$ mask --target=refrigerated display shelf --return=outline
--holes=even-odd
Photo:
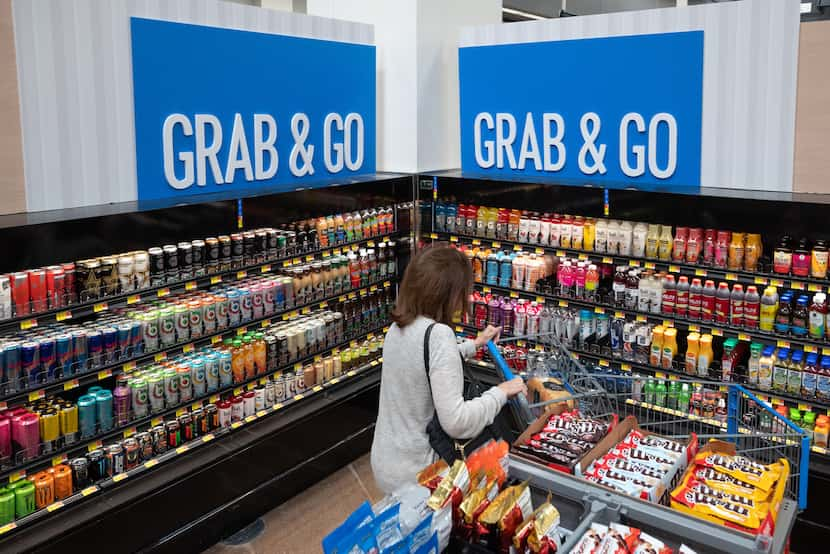
[[[355,369],[347,371],[342,375],[302,393],[266,408],[233,423],[229,426],[220,428],[143,462],[131,469],[98,482],[87,487],[62,500],[57,501],[16,521],[0,526],[0,536],[42,520],[54,512],[77,503],[88,497],[117,485],[122,481],[143,473],[212,441],[223,437],[248,424],[296,405],[309,398],[315,398],[337,386],[349,383],[353,378],[364,375],[373,370],[382,363],[382,357],[373,360]]]
[[[43,455],[3,469],[0,473],[0,482],[8,476],[10,481],[14,481],[23,477],[31,470],[50,461],[53,466],[69,457],[68,452],[83,452],[100,447],[102,442],[127,432],[132,435],[137,427],[148,423],[155,424],[157,419],[161,419],[165,416],[185,410],[189,406],[194,407],[197,403],[200,407],[207,400],[212,400],[227,392],[242,393],[245,386],[249,390],[254,388],[256,382],[270,375],[308,363],[325,354],[352,344],[356,340],[367,337],[379,332],[384,332],[387,322],[342,341],[333,347],[303,357],[277,369],[264,374],[257,375],[249,379],[189,400],[155,413],[131,421],[124,425],[115,427],[105,432],[62,447]]]
[[[434,232],[427,235],[434,240],[446,240],[456,243],[462,240],[477,246],[482,245],[500,249],[506,246],[515,251],[524,250],[540,254],[551,253],[561,257],[566,255],[576,257],[581,260],[587,260],[592,257],[604,263],[628,266],[634,268],[639,267],[694,277],[708,278],[763,286],[768,285],[791,288],[795,290],[808,290],[812,292],[826,292],[830,284],[830,279],[823,279],[785,275],[766,272],[750,272],[742,270],[732,270],[700,265],[642,257],[629,256],[545,245],[525,243],[516,241],[485,238],[465,234],[442,232]]]
[[[0,333],[6,333],[13,330],[24,330],[44,324],[82,318],[113,308],[130,306],[142,302],[160,299],[172,294],[202,289],[229,280],[239,280],[251,275],[266,274],[279,267],[286,267],[313,260],[315,256],[319,255],[324,258],[339,254],[344,251],[359,249],[362,244],[372,248],[375,241],[387,242],[399,233],[394,232],[367,239],[363,239],[293,255],[280,257],[267,261],[221,271],[206,275],[150,287],[94,300],[76,303],[68,306],[0,321]]]
[[[46,395],[69,390],[124,373],[130,373],[140,365],[152,361],[160,361],[171,355],[188,352],[199,347],[220,342],[225,338],[243,334],[251,327],[257,325],[264,328],[277,319],[288,320],[298,314],[309,314],[312,307],[317,306],[321,309],[325,308],[329,302],[344,301],[352,295],[359,296],[374,292],[380,288],[389,288],[393,279],[381,279],[355,290],[347,291],[277,312],[266,317],[254,319],[239,326],[226,329],[214,334],[205,336],[195,340],[178,343],[169,347],[128,360],[120,360],[82,374],[66,377],[28,389],[8,394],[0,398],[0,409],[7,407],[11,403],[24,399],[33,401]]]

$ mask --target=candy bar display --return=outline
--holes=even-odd
[[[570,552],[576,554],[695,554],[694,550],[685,545],[681,545],[677,550],[672,549],[666,542],[634,527],[617,523],[605,524],[594,522],[581,538],[580,537]]]
[[[772,464],[759,463],[747,457],[735,454],[729,444],[713,440],[695,456],[692,467],[686,472],[681,484],[671,492],[671,504],[673,508],[713,522],[719,523],[752,533],[770,534],[774,528],[777,513],[783,494],[784,483],[789,475],[789,462],[783,458]]]
[[[530,430],[530,436],[523,440],[521,436],[514,447],[519,453],[538,459],[556,469],[561,469],[570,473],[575,472],[575,467],[585,455],[595,447],[606,435],[613,425],[582,416],[576,411],[572,411],[548,416],[546,423],[538,432],[533,432],[533,425]]]
[[[86,302],[93,302],[114,296],[200,277],[303,254],[317,250],[390,234],[394,231],[394,215],[391,207],[381,207],[364,211],[323,217],[297,222],[277,228],[260,228],[232,234],[180,242],[142,250],[111,255],[0,275],[0,320],[37,314]],[[382,275],[395,264],[386,260],[388,252],[393,251],[394,243],[380,243],[377,252],[362,251],[362,257],[370,256],[388,264],[379,270]],[[351,255],[348,259],[332,259],[331,263],[339,269],[357,263]],[[317,274],[324,269],[312,268]]]

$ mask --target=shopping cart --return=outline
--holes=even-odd
[[[806,432],[770,408],[768,404],[740,385],[667,375],[660,378],[636,375],[591,362],[571,352],[555,332],[502,339],[500,345],[515,343],[522,348],[507,349],[509,353],[523,352],[524,360],[506,359],[496,344],[488,343],[488,350],[502,378],[512,378],[512,369],[518,369],[529,379],[543,379],[566,392],[551,399],[513,404],[514,413],[519,420],[531,423],[554,404],[568,401],[586,415],[604,421],[634,415],[640,428],[666,437],[684,441],[694,434],[702,446],[712,439],[733,443],[737,453],[766,464],[786,459],[790,467],[784,497],[795,502],[799,510],[806,509],[807,501],[810,437]]]

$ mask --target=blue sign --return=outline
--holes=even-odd
[[[557,178],[561,181],[686,186],[700,186],[703,55],[703,31],[469,47],[459,49],[461,148],[463,172],[500,176]]]
[[[136,18],[131,19],[138,199],[142,200],[260,188],[291,189],[354,175],[375,173],[375,47]]]

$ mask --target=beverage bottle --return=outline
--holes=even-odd
[[[487,256],[484,275],[485,281],[488,285],[498,285],[499,281],[500,257],[498,252],[490,252]],[[514,275],[517,269],[513,267]]]
[[[759,382],[760,364],[760,360],[762,355],[763,345],[759,343],[751,343],[750,350],[750,356],[747,367],[747,381],[749,385],[757,386]]]
[[[699,377],[705,378],[709,376],[709,369],[714,356],[712,348],[712,335],[708,334],[705,334],[700,337],[697,362],[697,372]]]
[[[617,266],[614,275],[612,287],[613,295],[613,299],[615,306],[621,307],[625,305],[626,295],[626,285],[627,279],[625,271],[626,267],[624,266]]]
[[[527,310],[524,299],[519,299],[514,311],[514,331],[516,336],[521,336],[527,334]]]
[[[773,255],[773,271],[778,274],[787,275],[791,272],[793,257],[792,244],[792,240],[789,236],[785,235],[781,239],[775,249]]]
[[[335,230],[335,238],[336,244],[341,244],[346,242],[346,237],[345,222],[342,214],[338,213],[334,218]]]
[[[744,323],[744,287],[739,283],[732,286],[732,294],[730,298],[730,306],[729,323],[736,327],[741,327]]]
[[[544,246],[548,246],[550,243],[550,236],[551,218],[549,214],[544,214],[540,220],[539,240],[538,243]]]
[[[627,361],[634,361],[635,354],[636,334],[636,323],[626,321],[623,326],[622,341],[622,358]]]
[[[787,379],[787,392],[792,395],[799,396],[801,392],[802,374],[804,369],[803,360],[803,351],[797,350],[792,353],[792,356],[789,365],[789,369]]]
[[[661,362],[664,332],[667,330],[661,325],[657,325],[652,331],[652,339],[649,358],[649,364],[655,367],[660,367]]]
[[[585,296],[588,300],[595,301],[599,285],[599,272],[595,264],[589,264],[585,276]]]
[[[485,250],[481,248],[476,248],[471,251],[472,255],[471,260],[474,282],[479,283],[485,283],[484,276],[486,262],[486,254],[484,254]]]
[[[813,298],[813,302],[809,309],[809,333],[812,338],[820,339],[824,338],[826,331],[826,319],[828,310],[826,302],[826,293],[816,293]]]
[[[655,259],[658,257],[660,237],[660,226],[655,224],[649,224],[647,230],[645,253],[645,257]]]
[[[672,252],[672,260],[679,262],[683,262],[686,257],[686,248],[688,237],[688,228],[684,227],[678,227],[675,234]]]
[[[598,314],[595,319],[596,327],[596,342],[598,346],[606,348],[610,345],[610,320],[608,315],[603,313],[604,314]]]
[[[714,256],[714,264],[715,268],[726,269],[728,260],[729,245],[731,238],[731,233],[728,231],[718,231],[716,237]]]
[[[537,213],[531,213],[528,217],[529,222],[528,231],[528,235],[527,242],[531,244],[539,244],[540,237],[541,223],[541,216]]]
[[[633,310],[638,309],[639,289],[640,278],[634,270],[628,272],[628,276],[626,282],[626,308]]]
[[[466,232],[466,224],[468,208],[466,204],[458,204],[455,211],[455,218],[453,228],[454,232],[462,234]],[[369,238],[369,235],[366,230],[368,214],[364,211],[362,215],[364,238]],[[371,225],[369,222],[369,229]]]
[[[518,235],[521,218],[521,212],[518,210],[512,209],[514,210],[509,210],[509,214],[507,218],[506,236],[504,237],[508,240],[514,241],[518,240]]]
[[[631,222],[627,221],[623,221],[619,226],[618,237],[618,250],[620,255],[625,256],[630,256],[632,251],[632,242],[633,226]]]
[[[661,228],[661,232],[659,240],[658,255],[659,259],[665,261],[670,261],[674,240],[672,234],[671,226],[667,225],[663,225]]]
[[[560,245],[564,248],[572,248],[573,224],[573,217],[565,214],[560,221],[559,231],[560,233]]]
[[[729,285],[726,283],[719,283],[717,292],[715,295],[715,322],[724,325],[729,322],[731,298],[729,291]]]
[[[687,348],[685,358],[685,372],[690,375],[695,375],[697,370],[697,362],[699,347],[700,334],[696,332],[690,332],[687,337]]]
[[[735,232],[731,235],[731,240],[728,246],[727,268],[730,270],[742,270],[744,263],[746,237],[745,233]]]
[[[495,234],[497,239],[502,240],[506,240],[507,236],[510,214],[510,210],[506,208],[498,208],[497,212]]]
[[[811,266],[811,250],[809,242],[806,237],[801,237],[793,252],[791,272],[795,276],[802,277],[806,277],[809,275]]]
[[[820,370],[817,377],[816,390],[816,399],[822,402],[830,401],[830,357],[822,356],[820,364]]]
[[[662,305],[662,313],[667,314],[675,314],[678,297],[678,292],[677,287],[675,284],[674,275],[668,273],[663,280]]]
[[[606,250],[608,254],[615,255],[619,254],[619,243],[620,223],[615,220],[609,220],[607,226],[607,233]]]
[[[595,239],[596,231],[596,221],[592,219],[586,219],[583,226],[583,249],[590,252],[594,250]]]
[[[673,361],[678,349],[676,340],[677,330],[673,328],[669,328],[664,331],[661,360],[661,368],[669,370],[673,368]]]
[[[254,352],[254,361],[257,374],[265,373],[267,366],[267,349],[263,333],[256,333],[254,336],[253,346]]]
[[[698,278],[693,278],[692,283],[689,289],[688,316],[689,320],[700,320],[701,318],[702,300],[703,288],[701,284],[701,280]]]
[[[580,217],[576,217],[573,221],[571,225],[571,248],[577,250],[583,250],[584,225],[584,220]]]
[[[645,394],[645,403],[655,405],[655,384],[653,379],[649,377],[644,388]]]
[[[794,308],[792,318],[791,332],[798,337],[802,337],[807,336],[809,324],[809,310],[808,306],[809,300],[806,295],[800,295]]]
[[[436,232],[446,232],[446,204],[442,202],[436,202],[435,205],[435,223],[434,223]],[[353,223],[351,214],[347,214],[346,219],[346,225],[347,241],[350,242],[353,240]]]
[[[327,223],[325,217],[321,217],[317,219],[316,226],[316,231],[319,243],[321,248],[325,248],[329,246],[327,230]]]
[[[791,328],[793,307],[792,306],[792,293],[789,291],[781,295],[780,301],[775,316],[774,328],[776,332],[783,334],[787,334]]]
[[[700,256],[703,245],[703,230],[700,228],[690,228],[688,231],[688,235],[686,243],[686,261],[691,264],[696,264],[700,261]]]
[[[685,413],[688,413],[690,407],[691,393],[689,383],[683,383],[681,387],[678,399],[678,404],[677,409]]]
[[[758,295],[757,288],[753,285],[749,285],[744,298],[743,313],[743,324],[746,328],[751,329],[758,328],[760,315],[760,296]]]
[[[726,401],[722,397],[718,399],[717,406],[715,410],[715,419],[721,423],[725,423],[727,419],[727,414]]]
[[[667,391],[665,383],[663,380],[658,380],[655,386],[654,396],[655,398],[655,404],[660,407],[666,407],[666,399]]]
[[[618,318],[614,317],[610,323],[610,342],[613,359],[618,359],[622,358],[623,350],[623,334],[625,322],[623,318]]]
[[[680,386],[678,382],[674,380],[670,380],[668,386],[666,408],[673,410],[677,410],[680,390]]]
[[[506,336],[509,336],[513,334],[514,317],[514,304],[509,298],[503,298],[500,304],[502,333]]]
[[[488,303],[487,310],[487,324],[492,326],[499,327],[502,325],[502,319],[501,300],[496,296],[492,296]]]
[[[687,317],[689,302],[689,286],[688,277],[684,276],[680,276],[676,285],[675,312],[678,316],[683,318]]]
[[[759,323],[760,330],[765,331],[772,331],[776,319],[776,315],[778,308],[778,295],[775,287],[770,286],[765,288],[764,293],[760,300]]]
[[[245,375],[246,371],[245,364],[245,353],[242,346],[242,341],[238,339],[232,341],[232,347],[231,351],[232,357],[232,363],[231,361],[233,378],[234,383],[240,383],[245,381]]]
[[[481,295],[476,291],[474,295],[474,310],[473,325],[478,329],[485,329],[488,317],[488,311],[489,299],[485,296]]]
[[[779,350],[773,367],[772,382],[773,391],[780,393],[786,392],[788,380],[789,366],[788,360],[789,358],[789,349],[783,348]]]
[[[510,287],[513,271],[512,265],[513,263],[513,256],[504,252],[499,261],[499,273],[497,282],[499,286],[507,288]]]
[[[540,308],[536,302],[533,300],[527,308],[527,335],[537,336],[539,332]]]
[[[758,388],[766,392],[772,390],[772,381],[773,377],[775,360],[774,356],[774,347],[770,346],[766,346],[763,350],[761,358],[759,359],[758,368]]]
[[[455,204],[447,204],[445,207],[445,231],[451,234],[456,231],[456,219],[458,206]],[[362,221],[359,212],[355,212],[353,220],[355,236],[355,240],[363,240],[362,229]]]
[[[523,243],[527,244],[529,239],[530,223],[530,219],[527,212],[522,212],[519,222],[518,235],[517,241]]]
[[[822,279],[826,278],[828,267],[828,259],[830,255],[826,241],[819,239],[814,242],[811,254],[811,269],[810,273],[812,277]]]
[[[649,357],[652,329],[650,325],[644,322],[643,324],[637,325],[635,331],[635,346],[634,361],[637,363],[644,364],[648,363]]]
[[[640,258],[644,257],[646,252],[646,242],[648,231],[648,226],[644,223],[638,223],[633,227],[632,238],[631,256]]]
[[[368,211],[370,224],[369,228],[370,230],[370,236],[378,236],[380,233],[380,227],[378,219],[378,212],[373,208]]]
[[[701,294],[701,320],[707,322],[712,321],[714,317],[716,296],[717,291],[712,280],[707,280]]]
[[[653,314],[658,314],[661,312],[663,291],[663,280],[660,275],[651,275],[649,279],[649,311]]]
[[[651,294],[650,290],[651,286],[651,275],[648,273],[640,277],[638,287],[638,299],[636,309],[645,313],[649,312]]]
[[[586,268],[584,262],[578,262],[577,265],[574,277],[574,293],[575,297],[580,299],[585,297],[584,296],[586,280]]]
[[[607,253],[608,224],[607,219],[601,218],[597,220],[595,227],[595,233],[594,250],[598,253]]]

